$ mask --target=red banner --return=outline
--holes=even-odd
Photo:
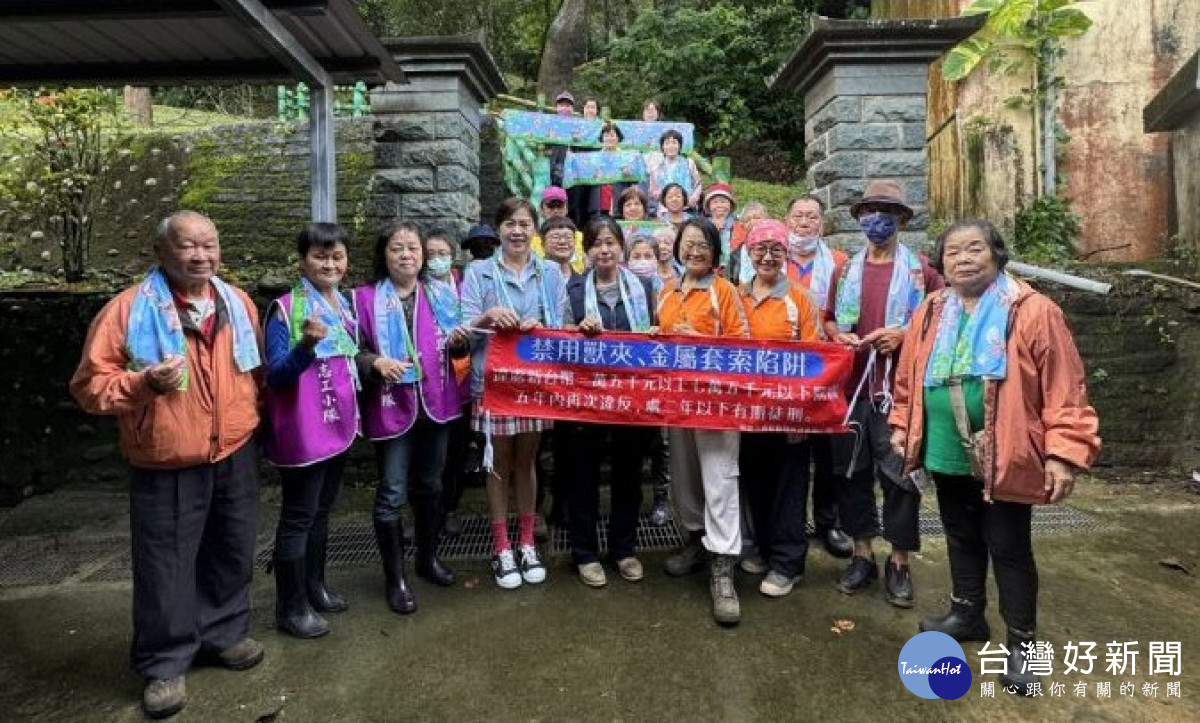
[[[611,332],[589,337],[573,331],[539,330],[524,334],[498,333],[490,341],[487,354],[483,408],[493,414],[589,422],[750,431],[813,432],[843,432],[847,406],[844,389],[853,365],[853,351],[845,346],[824,343],[764,341],[751,339],[638,334]]]

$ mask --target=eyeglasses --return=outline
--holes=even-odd
[[[711,249],[707,243],[701,242],[685,242],[680,244],[680,248],[682,252],[696,252],[698,251],[706,253],[711,253]]]
[[[748,252],[752,258],[760,259],[769,254],[774,257],[780,258],[786,255],[786,247],[776,244],[770,245],[758,245],[751,248]]]

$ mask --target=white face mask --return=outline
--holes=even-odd
[[[794,255],[807,256],[812,254],[816,251],[820,238],[819,236],[809,237],[800,237],[794,233],[789,233],[788,240],[789,252]]]
[[[640,277],[649,277],[653,275],[657,272],[657,263],[651,259],[638,259],[629,261],[627,266],[632,272]]]

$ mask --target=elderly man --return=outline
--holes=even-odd
[[[261,340],[256,309],[247,295],[217,278],[221,247],[214,223],[199,213],[182,210],[162,220],[153,240],[158,263],[139,284],[123,290],[101,310],[90,326],[80,364],[70,384],[71,393],[87,412],[117,416],[122,451],[131,466],[130,505],[133,581],[132,667],[146,682],[142,705],[148,717],[163,718],[182,710],[186,699],[184,675],[197,657],[231,670],[245,670],[263,660],[263,646],[248,636],[258,506],[257,449],[252,437],[259,423],[258,401]]]
[[[866,246],[834,273],[826,307],[826,336],[858,349],[851,379],[851,433],[833,436],[834,471],[847,477],[838,487],[838,509],[843,530],[853,538],[853,556],[836,589],[850,595],[868,587],[879,575],[872,548],[872,539],[880,533],[873,482],[878,472],[883,491],[883,535],[891,544],[892,552],[885,566],[885,587],[888,603],[903,608],[913,607],[913,588],[908,553],[919,549],[918,513],[921,493],[913,481],[902,476],[902,461],[891,448],[887,416],[890,409],[894,361],[914,310],[928,292],[944,287],[942,279],[924,259],[898,242],[900,230],[914,216],[897,181],[870,181],[861,200],[850,208],[867,240]]]

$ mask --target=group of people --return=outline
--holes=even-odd
[[[895,182],[874,181],[851,210],[866,240],[850,258],[822,238],[823,203],[813,195],[794,199],[781,221],[750,204],[736,222],[733,193],[710,186],[702,214],[683,219],[669,235],[628,237],[613,216],[597,213],[580,229],[558,212],[563,196],[548,190],[540,214],[526,200],[509,198],[496,210],[493,228],[476,227],[462,244],[473,256],[460,277],[451,266],[454,242],[400,221],[375,239],[371,281],[349,291],[342,288],[353,243],[336,224],[311,223],[298,235],[299,277],[290,291],[271,303],[262,325],[250,297],[219,279],[219,234],[208,217],[182,210],[161,221],[154,239],[158,263],[141,282],[116,296],[94,319],[70,390],[87,411],[118,416],[122,449],[132,468],[133,667],[147,681],[142,705],[152,717],[171,715],[185,704],[184,674],[197,658],[237,670],[260,662],[264,647],[249,636],[249,596],[258,515],[256,430],[283,481],[274,557],[277,628],[300,639],[321,636],[349,603],[325,582],[329,514],[338,497],[347,450],[359,434],[373,443],[380,473],[372,518],[382,559],[385,603],[400,615],[416,611],[416,596],[405,575],[400,510],[411,503],[415,518],[416,574],[436,585],[454,585],[456,576],[436,554],[446,509],[441,480],[463,461],[446,450],[473,431],[485,436],[493,580],[502,589],[541,584],[548,576],[535,539],[540,438],[552,429],[558,503],[569,530],[572,560],[582,584],[605,586],[609,570],[632,584],[646,575],[635,546],[644,460],[670,467],[670,498],[686,543],[665,561],[669,576],[709,570],[713,618],[725,626],[740,621],[734,569],[756,576],[762,595],[788,596],[805,574],[810,479],[814,525],[830,551],[851,558],[835,587],[846,595],[868,590],[880,575],[871,542],[882,535],[892,547],[882,570],[887,601],[905,609],[915,604],[909,555],[920,548],[917,517],[921,494],[935,488],[948,543],[953,592],[949,613],[919,623],[962,640],[987,640],[985,581],[989,560],[994,568],[1010,653],[1006,685],[1029,686],[1022,662],[1036,631],[1037,576],[1030,539],[1030,506],[1056,502],[1070,494],[1075,473],[1091,464],[1099,450],[1096,415],[1086,398],[1082,365],[1059,307],[1004,271],[1009,252],[1001,235],[988,221],[962,221],[943,232],[929,260],[899,242],[912,212]],[[857,350],[848,398],[849,434],[805,435],[558,422],[493,414],[480,406],[489,338],[542,327],[592,334],[608,331],[837,343]],[[606,561],[596,533],[601,462],[611,458],[611,508]],[[632,212],[647,205],[634,187],[621,200]],[[510,499],[516,501],[516,535],[509,528]],[[875,480],[882,486],[882,526],[877,509]]]

